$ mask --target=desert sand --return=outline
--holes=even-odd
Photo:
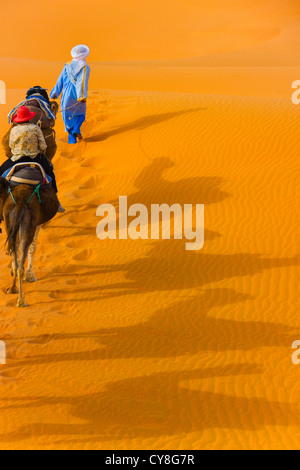
[[[0,106],[0,135],[6,132],[8,111],[23,98],[27,87],[39,84],[51,89],[74,43],[87,42],[91,48],[91,78],[87,120],[83,127],[84,142],[69,147],[60,114],[56,123],[58,152],[54,160],[61,200],[66,210],[41,231],[34,267],[39,283],[24,285],[29,309],[15,309],[16,298],[4,293],[9,284],[9,259],[2,248],[0,254],[0,338],[7,344],[7,365],[0,367],[0,449],[255,449],[300,448],[300,415],[299,366],[292,365],[292,342],[300,338],[299,298],[299,151],[299,108],[291,103],[291,83],[300,78],[299,55],[299,1],[231,1],[217,2],[144,0],[142,9],[138,0],[90,0],[84,12],[79,11],[82,2],[71,2],[79,7],[71,13],[56,0],[35,10],[36,0],[18,3],[13,22],[9,1],[2,8],[0,79],[7,84],[7,104]],[[96,234],[98,204],[117,202],[120,195],[127,195],[130,204],[177,203],[205,204],[205,247],[199,252],[184,251],[184,241],[98,240]],[[34,33],[30,28],[22,43],[10,35],[30,13],[34,21],[42,12],[58,25],[50,38],[38,21],[35,32],[40,39],[33,49]]]

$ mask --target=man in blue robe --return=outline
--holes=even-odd
[[[86,117],[86,103],[88,92],[88,84],[90,72],[90,67],[87,65],[86,60],[89,55],[89,48],[84,45],[80,45],[73,48],[71,54],[73,59],[70,63],[66,64],[56,84],[51,93],[50,97],[54,99],[58,98],[62,92],[61,106],[63,118],[66,130],[69,134],[68,140],[70,144],[76,144],[77,140],[82,140],[81,131],[81,127]]]

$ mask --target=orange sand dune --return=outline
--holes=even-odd
[[[276,49],[273,49],[274,68],[93,64],[88,114],[83,130],[86,140],[73,148],[68,145],[60,115],[57,124],[58,151],[54,161],[59,186],[59,196],[67,210],[42,229],[36,256],[36,274],[40,282],[24,286],[30,308],[20,311],[15,308],[16,299],[3,293],[9,282],[9,260],[3,249],[0,255],[1,339],[7,343],[7,366],[0,366],[1,401],[0,449],[257,449],[300,448],[299,366],[291,364],[293,341],[300,339],[299,299],[299,108],[291,103],[291,82],[300,78],[300,68],[276,67]],[[239,46],[255,50],[260,41],[276,43],[277,31],[292,31],[293,15],[299,14],[298,1],[239,2],[235,17],[226,8],[218,10],[219,2],[160,2],[163,25],[165,7],[175,31],[180,25],[186,42],[176,41],[157,50],[163,29],[159,22],[157,43],[144,48],[125,44],[116,51],[82,24],[82,35],[94,43],[93,61],[200,57],[196,55],[196,33],[186,37],[196,12],[207,15],[208,44],[210,31],[227,10],[221,27],[233,41],[223,50],[234,51]],[[99,241],[96,236],[96,210],[100,203],[116,203],[120,195],[127,195],[129,203],[204,203],[206,208],[205,248],[197,253],[184,251],[184,241]],[[2,71],[8,84],[7,105],[0,105],[0,135],[7,129],[6,115],[15,102],[21,101],[26,87],[39,80],[51,88],[72,43],[78,42],[74,30],[70,31],[69,42],[60,47],[63,34],[59,28],[49,55],[45,50],[45,37],[25,62],[15,57],[25,57],[28,43],[19,46],[6,40],[9,26],[0,31]],[[130,26],[119,19],[133,10],[113,10],[120,33],[126,35]],[[245,31],[244,41],[237,41],[251,12],[251,24],[263,32]],[[222,53],[223,47],[203,44],[202,54]],[[103,25],[116,2],[103,1]],[[65,8],[56,10],[55,20],[61,26]],[[26,11],[22,1],[16,16],[16,24]],[[94,25],[92,11],[82,13]],[[235,12],[237,1],[225,2]],[[113,42],[116,48],[121,39],[117,34]],[[3,16],[12,12],[6,4]],[[189,19],[178,17],[184,11]],[[229,31],[231,21],[237,29]],[[288,43],[280,41],[283,51]],[[152,0],[154,12],[158,2]]]
[[[250,53],[257,55],[256,46],[264,47],[266,59],[271,53],[276,61],[275,50],[277,55],[277,63],[284,58],[285,63],[280,65],[289,65],[289,59],[293,61],[297,50],[293,47],[300,27],[297,18],[300,12],[299,0],[245,0],[241,2],[237,0],[212,0],[208,2],[203,0],[137,0],[90,0],[84,4],[79,1],[57,2],[40,4],[37,0],[15,0],[13,10],[9,2],[4,3],[1,8],[0,56],[52,60],[64,60],[73,44],[85,42],[92,46],[91,59],[96,61],[137,60],[164,60],[205,56],[245,50],[244,64],[248,62]]]
[[[168,448],[297,447],[300,440],[298,370],[291,362],[291,344],[299,335],[298,294],[299,264],[297,202],[299,197],[299,168],[298,109],[285,100],[168,93],[111,91],[107,93],[93,91],[91,95],[85,142],[71,149],[66,144],[61,122],[58,127],[59,153],[55,162],[62,200],[68,211],[42,230],[36,261],[39,283],[25,287],[30,309],[20,312],[14,308],[15,298],[1,296],[2,334],[8,345],[8,365],[1,370],[1,448]],[[101,202],[116,201],[120,194],[128,195],[130,203],[206,203],[206,246],[200,253],[186,252],[179,241],[97,241],[95,209]],[[3,290],[9,283],[8,270],[2,269],[0,279]],[[9,262],[3,253],[0,258],[3,269]]]

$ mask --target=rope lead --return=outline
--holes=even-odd
[[[9,186],[8,193],[11,197],[15,205],[16,205],[16,201],[15,200],[11,190],[11,186],[10,188]]]
[[[40,205],[42,203],[39,190],[40,190],[40,188],[42,184],[41,182],[35,189],[32,194],[30,198],[28,199],[27,203],[29,203],[31,199],[32,199],[35,194],[37,195]]]

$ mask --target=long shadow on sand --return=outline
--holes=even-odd
[[[223,255],[200,252],[185,252],[184,241],[164,240],[153,244],[148,254],[139,259],[130,261],[123,264],[105,265],[97,270],[97,266],[81,265],[77,266],[77,274],[86,278],[101,274],[117,272],[125,272],[126,281],[99,286],[97,285],[79,287],[67,289],[59,290],[54,290],[52,298],[57,299],[61,302],[80,302],[85,300],[96,301],[106,298],[155,292],[178,292],[193,288],[202,288],[216,282],[238,277],[250,277],[268,270],[291,267],[300,265],[300,255],[289,258],[268,258],[258,254],[252,254],[242,253]],[[76,272],[76,265],[69,265],[68,271]],[[87,297],[80,294],[82,294],[91,294]]]
[[[135,180],[134,184],[136,191],[128,196],[128,206],[137,203],[144,204],[150,210],[151,204],[160,204],[164,203],[171,205],[175,203],[184,204],[212,204],[221,202],[232,196],[221,188],[225,183],[224,179],[219,177],[192,177],[170,181],[165,177],[165,173],[170,169],[174,167],[175,163],[168,157],[161,157],[155,159],[144,168]],[[113,200],[109,202],[118,208],[118,200]]]
[[[117,265],[95,266],[79,263],[74,265],[74,279],[78,273],[87,281],[95,275],[116,272],[124,273],[126,281],[102,286],[91,285],[54,291],[53,303],[99,301],[104,298],[156,292],[159,306],[160,294],[168,292],[168,305],[164,305],[167,296],[162,295],[162,305],[143,321],[133,325],[73,333],[58,333],[14,339],[16,341],[40,344],[74,339],[76,344],[82,339],[91,338],[95,347],[90,350],[36,355],[17,362],[18,366],[48,364],[67,362],[127,359],[173,358],[209,352],[244,351],[265,347],[286,347],[299,335],[297,330],[282,324],[259,321],[245,321],[243,310],[246,303],[254,301],[251,296],[237,291],[233,280],[231,288],[210,288],[212,283],[238,277],[247,277],[251,293],[251,276],[273,269],[300,265],[300,257],[272,259],[258,254],[241,253],[221,255],[204,252],[197,253],[184,251],[184,242],[169,240],[154,243],[145,257]],[[39,415],[39,409],[48,410],[65,410],[61,422],[35,422],[0,435],[0,442],[20,441],[27,437],[45,437],[48,445],[53,437],[80,445],[92,441],[100,444],[107,440],[146,438],[157,439],[164,436],[183,436],[192,432],[202,432],[208,429],[222,429],[226,436],[226,429],[258,430],[271,426],[299,426],[300,412],[298,404],[281,403],[262,398],[235,396],[203,391],[201,381],[210,378],[235,378],[246,383],[263,372],[263,366],[244,363],[211,368],[158,373],[109,382],[102,391],[72,396],[60,394],[50,397],[37,396],[1,398],[3,413],[10,410],[32,409],[34,417]],[[163,172],[174,165],[169,158],[156,159],[136,179],[137,191],[128,198],[129,205],[138,202],[149,206],[154,203],[200,203],[209,204],[221,202],[230,195],[221,189],[222,178],[187,178],[173,183],[164,179]],[[173,117],[179,113],[156,116],[160,121],[153,122],[153,115],[87,141],[94,142],[128,130],[143,128]],[[213,317],[213,308],[239,305],[241,319],[236,321]],[[75,235],[82,236],[91,234],[89,227],[75,228]],[[65,413],[69,413],[76,421],[81,420],[81,424],[66,424]],[[184,291],[195,287],[198,294],[184,299]],[[217,235],[210,232],[210,239]],[[54,417],[59,420],[59,413]]]
[[[45,438],[48,446],[52,438],[61,437],[61,441],[81,445],[85,442],[98,442],[101,447],[104,441],[140,438],[155,438],[177,436],[183,439],[186,434],[193,432],[203,432],[208,429],[221,429],[226,437],[226,430],[239,429],[249,431],[255,431],[271,426],[299,426],[300,413],[298,404],[281,403],[263,398],[233,396],[201,390],[201,381],[208,378],[236,377],[247,383],[248,378],[262,372],[259,365],[238,364],[221,367],[160,373],[111,382],[106,387],[104,391],[72,397],[64,395],[51,397],[35,396],[2,398],[2,412],[12,409],[15,413],[18,409],[32,409],[34,415],[39,415],[39,408],[49,409],[66,409],[74,420],[83,420],[83,424],[66,424],[65,419],[61,422],[55,423],[36,422],[23,426],[12,432],[0,435],[0,442],[7,442],[23,440],[25,436]]]
[[[146,116],[129,123],[124,124],[113,129],[107,132],[104,132],[98,135],[85,138],[85,142],[90,143],[103,141],[113,136],[134,130],[142,130],[146,128],[160,123],[180,116],[189,113],[203,111],[207,108],[192,108],[190,109],[177,111],[175,112],[163,113],[154,115]]]
[[[157,309],[144,320],[128,326],[94,330],[71,334],[65,333],[18,338],[14,341],[38,344],[68,340],[77,344],[89,337],[95,344],[88,350],[36,355],[17,362],[18,367],[32,365],[86,362],[104,360],[153,359],[166,359],[196,355],[208,352],[247,351],[258,348],[287,347],[298,335],[298,330],[283,324],[260,321],[246,321],[243,311],[246,303],[254,301],[251,296],[237,291],[233,281],[230,288],[211,288],[211,284],[227,279],[245,277],[251,294],[251,276],[273,269],[300,265],[300,257],[272,259],[258,254],[241,253],[221,255],[204,252],[185,252],[183,241],[166,240],[154,243],[145,257],[118,265],[95,266],[77,263],[78,274],[87,282],[86,286],[53,291],[52,303],[96,301],[106,298],[156,292]],[[81,424],[51,423],[36,422],[0,436],[2,442],[18,441],[28,435],[48,438],[61,436],[61,440],[78,444],[91,441],[98,442],[110,439],[158,438],[164,436],[179,436],[212,428],[227,429],[258,430],[270,425],[299,426],[300,414],[298,404],[282,403],[254,397],[247,398],[203,391],[201,380],[212,377],[236,377],[245,382],[252,376],[263,372],[262,367],[255,364],[237,364],[224,367],[158,373],[111,382],[101,391],[73,396],[60,395],[49,397],[35,396],[2,398],[2,411],[31,408],[37,416],[39,407],[66,408],[74,419],[85,421]],[[220,187],[222,180],[218,178],[213,179],[191,178],[174,183],[164,180],[163,173],[173,163],[168,159],[160,159],[150,164],[151,176],[147,167],[136,180],[137,191],[129,197],[129,203],[140,202],[146,205],[156,202],[213,203],[223,201],[228,195]],[[101,286],[93,285],[93,275],[120,272],[126,274],[123,282]],[[242,313],[237,321],[214,317],[213,309],[231,306]],[[193,297],[184,297],[185,291],[192,288],[198,289]],[[210,232],[210,239],[216,238],[216,233]],[[158,308],[162,291],[162,305]],[[153,172],[157,176],[153,184]],[[74,265],[74,280],[77,273]]]
[[[151,315],[144,320],[129,326],[95,330],[78,333],[43,335],[26,338],[19,337],[16,341],[38,344],[43,344],[50,342],[69,340],[77,340],[92,339],[97,347],[90,351],[70,352],[55,354],[37,355],[29,359],[31,364],[47,364],[61,362],[91,361],[102,360],[137,358],[174,358],[187,355],[196,355],[202,352],[245,351],[262,347],[284,347],[292,343],[295,337],[299,336],[299,330],[283,324],[259,321],[246,321],[243,314],[244,304],[253,301],[253,298],[231,289],[216,289],[204,289],[193,297],[178,301],[173,303],[168,297],[168,306],[159,308]],[[240,312],[241,320],[229,320],[222,318],[214,318],[211,312],[214,308],[220,308],[231,305],[237,311],[237,304]],[[28,364],[28,359],[24,362],[18,362],[18,367]],[[159,305],[159,297],[156,304]]]
[[[155,159],[144,168],[138,176],[134,183],[136,191],[128,196],[128,206],[132,205],[136,203],[144,204],[150,213],[151,204],[160,204],[165,203],[171,205],[175,203],[184,204],[203,204],[207,205],[221,202],[232,196],[221,188],[225,183],[224,179],[219,177],[193,177],[185,178],[175,181],[168,181],[165,176],[166,172],[176,165],[169,157],[161,157]],[[79,225],[70,224],[69,226],[58,226],[51,224],[50,229],[62,228],[67,229],[72,231],[72,237],[79,236],[89,236],[95,234],[97,221],[95,218],[95,227],[88,226],[84,227]],[[69,206],[68,214],[60,216],[65,218],[69,215],[74,213],[79,214],[79,210],[82,206],[78,205]],[[96,210],[96,206],[88,203],[84,205],[82,210],[91,209]],[[118,200],[108,201],[118,209]],[[78,214],[78,220],[80,223],[80,217]]]
[[[72,262],[58,270],[60,275],[63,271],[72,278],[72,273],[80,275],[88,281],[89,276],[117,272],[125,273],[126,281],[102,286],[86,286],[54,291],[51,295],[54,301],[65,302],[81,302],[87,298],[80,294],[89,294],[88,301],[99,301],[104,298],[132,295],[136,295],[149,292],[181,291],[192,288],[201,288],[215,282],[236,277],[252,276],[273,269],[300,265],[300,256],[289,258],[267,258],[259,254],[240,253],[232,254],[215,254],[207,253],[207,249],[197,252],[185,251],[184,241],[174,240],[165,240],[153,243],[149,241],[150,249],[148,253],[140,259],[127,261],[123,264],[107,265],[101,267],[88,264]],[[215,177],[208,178],[196,177],[188,178],[173,182],[166,179],[164,175],[166,171],[174,166],[174,162],[167,158],[162,157],[155,160],[145,167],[135,181],[136,192],[128,196],[128,204],[141,203],[149,208],[152,203],[166,203],[170,205],[177,203],[203,203],[207,205],[224,201],[230,194],[222,190],[223,178]],[[87,227],[78,227],[73,225],[68,227],[72,232],[73,237],[91,236],[95,228]],[[206,231],[206,241],[222,236],[213,231]],[[119,202],[115,200],[110,202],[116,206]]]
[[[158,373],[122,380],[117,379],[107,384],[104,390],[77,396],[59,395],[49,397],[37,396],[1,398],[2,412],[32,409],[35,416],[39,414],[39,408],[51,410],[66,408],[73,418],[83,420],[83,424],[50,423],[31,423],[12,432],[0,435],[0,442],[19,441],[27,435],[45,437],[48,444],[51,436],[79,445],[85,442],[102,442],[110,439],[157,438],[165,436],[179,436],[212,428],[254,430],[262,429],[269,425],[291,426],[299,424],[300,412],[298,404],[290,404],[253,397],[241,397],[201,390],[203,380],[209,378],[229,378],[242,381],[243,385],[253,387],[251,376],[263,374],[263,365],[243,363],[220,367]],[[235,321],[215,318],[209,314],[213,308],[224,305],[241,303],[251,301],[250,297],[228,289],[206,289],[196,297],[183,300],[161,309],[142,323],[125,327],[89,331],[75,334],[55,334],[47,337],[17,338],[23,343],[27,341],[37,344],[74,339],[77,345],[80,339],[91,338],[99,348],[86,351],[38,355],[17,363],[19,367],[25,365],[56,364],[63,362],[94,361],[137,358],[165,358],[194,355],[207,352],[245,351],[262,347],[284,347],[298,336],[297,331],[282,324],[273,324],[269,322]]]

